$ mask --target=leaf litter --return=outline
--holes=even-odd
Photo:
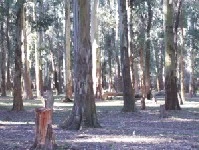
[[[102,128],[92,128],[75,131],[63,130],[58,127],[61,122],[70,114],[72,103],[62,103],[59,99],[55,99],[55,103],[53,117],[53,128],[55,135],[55,139],[59,149],[76,150],[136,150],[140,149],[151,150],[157,150],[161,149],[170,150],[198,150],[199,148],[199,97],[194,99],[193,103],[191,98],[181,106],[183,110],[177,111],[168,111],[168,118],[159,118],[159,106],[165,102],[162,99],[158,100],[157,104],[150,100],[146,100],[146,110],[140,110],[140,100],[137,100],[136,104],[137,108],[136,112],[131,112],[125,113],[121,111],[123,106],[123,101],[118,99],[106,101],[96,101],[98,118]],[[41,106],[39,100],[24,100],[25,108],[29,108],[27,110],[20,112],[15,112],[11,111],[12,99],[6,99],[0,98],[1,109],[0,110],[0,150],[28,150],[34,142],[35,134],[35,126],[34,122],[35,116],[34,109]]]

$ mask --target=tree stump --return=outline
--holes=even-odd
[[[38,149],[51,150],[55,149],[56,146],[52,128],[52,109],[46,108],[36,108],[35,111],[36,116],[35,120],[36,130],[35,130],[36,132],[35,141],[31,149]]]

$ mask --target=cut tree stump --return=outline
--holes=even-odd
[[[48,108],[36,108],[35,111],[36,118],[35,119],[36,130],[35,137],[35,141],[31,149],[37,149],[48,150],[52,150],[56,148],[55,140],[52,128],[52,109]]]

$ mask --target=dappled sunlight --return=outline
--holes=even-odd
[[[185,104],[181,106],[184,108],[199,108],[199,100],[198,102],[192,101],[187,101],[184,103]]]
[[[31,122],[22,122],[18,121],[20,122],[10,121],[1,121],[0,119],[0,125],[33,125],[36,123],[34,122],[29,121]]]
[[[111,101],[107,101],[103,102],[105,101],[100,102],[96,102],[96,106],[123,106],[123,101],[119,100],[109,100]]]
[[[181,118],[172,116],[172,117],[168,119],[172,120],[171,119],[174,121],[179,122],[183,122],[181,123],[186,122],[184,123],[188,122],[186,123],[190,122],[190,123],[194,121],[194,122],[198,122],[199,124],[199,119],[191,118]]]
[[[105,143],[107,142],[111,142],[115,143],[113,142],[119,143],[117,142],[128,143],[155,143],[153,144],[158,143],[162,143],[167,141],[169,139],[167,138],[168,139],[162,138],[152,137],[136,136],[129,136],[113,135],[115,136],[107,135],[93,136],[84,134],[83,135],[79,135],[79,139],[78,137],[75,139],[70,141],[77,142],[83,142],[81,143],[90,142],[101,142]]]
[[[0,106],[12,106],[14,104],[11,102],[0,102]]]
[[[70,106],[70,107],[74,105],[74,103],[70,103],[56,102],[55,100],[54,105],[54,106],[59,107]]]
[[[40,102],[36,103],[29,102],[25,102],[22,104],[26,107],[27,106],[31,107],[31,106],[35,107],[33,106],[38,107],[42,107],[43,106]]]

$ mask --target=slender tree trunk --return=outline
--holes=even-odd
[[[173,1],[168,0],[164,0],[164,6],[165,10],[164,14],[165,16],[165,95],[165,109],[167,110],[171,110],[180,109],[180,108],[177,97],[177,86],[176,67],[176,51],[174,45],[174,41],[173,22]]]
[[[96,62],[97,56],[97,51],[98,43],[97,39],[98,41],[97,34],[98,33],[97,30],[98,30],[97,25],[97,18],[96,14],[98,7],[98,0],[94,0],[92,3],[91,16],[91,36],[92,52],[92,63],[93,67],[92,71],[93,83],[94,95],[96,95],[97,80],[96,76],[97,72],[97,60]]]
[[[161,39],[160,39],[156,42],[155,40],[155,43],[158,43],[157,49],[156,46],[154,51],[155,55],[155,60],[157,72],[156,75],[156,85],[157,91],[160,91],[164,89],[163,84],[163,67],[164,69],[163,65],[164,67],[163,63],[164,59],[163,58],[164,54],[163,50],[164,52],[163,43],[164,41]]]
[[[130,5],[130,3],[128,3],[128,10],[127,8],[128,16],[128,32],[129,30],[128,35],[129,44],[130,58],[129,56],[130,60],[130,67],[132,76],[131,77],[132,81],[133,95],[133,101],[135,101],[135,72],[134,67],[135,69],[134,65],[135,67],[134,63],[135,63],[134,59],[135,55],[135,51],[133,47],[134,45],[133,36],[134,38],[133,29],[133,6]]]
[[[18,9],[16,15],[17,15],[16,24],[16,32],[15,36],[16,40],[15,53],[15,68],[14,85],[14,91],[13,106],[12,110],[14,110],[18,111],[23,110],[23,105],[22,94],[21,83],[22,69],[22,65],[21,48],[21,38],[22,32],[21,34],[22,24],[23,8],[24,0],[18,0],[17,3]]]
[[[139,42],[140,44],[140,59],[141,75],[141,88],[142,92],[141,105],[141,109],[144,110],[145,110],[146,106],[145,105],[145,100],[147,96],[146,87],[146,77],[145,73],[146,68],[145,64],[146,66],[145,60],[146,62],[146,55],[145,48],[143,43],[144,43],[146,38],[145,37],[145,29],[144,24],[145,20],[143,16],[142,14],[141,17],[141,22],[142,22],[140,31],[141,33],[141,35],[140,36],[144,39]]]
[[[37,41],[38,43],[35,49],[35,70],[36,86],[36,91],[37,97],[41,97],[43,93],[42,88],[42,73],[41,75],[42,71],[41,64],[41,58],[40,60],[41,54],[40,49],[42,48],[43,38],[43,32],[41,26],[38,33],[37,32],[38,36],[38,41]],[[39,17],[40,18],[42,17],[43,9],[43,2],[42,0],[39,4],[39,10],[40,8]]]
[[[75,94],[74,101],[74,105],[72,109],[72,112],[69,118],[70,119],[65,120],[61,126],[62,128],[71,129],[77,130],[81,128],[94,127],[99,127],[98,119],[97,118],[95,101],[93,89],[92,68],[92,49],[90,43],[90,1],[88,0],[75,0],[73,5],[74,7],[74,40],[75,38],[74,45],[75,53],[74,80],[74,88]]]
[[[182,0],[179,0],[178,3],[176,16],[175,21],[174,36],[174,48],[177,53],[178,49],[178,42],[177,44],[178,38],[178,29],[180,20],[180,16],[182,4]],[[178,104],[179,106],[179,102],[183,103],[182,100],[180,92],[179,94],[180,91],[178,90],[180,89],[177,84],[177,88],[178,92],[177,90],[178,94],[177,92],[178,96],[178,99],[177,104],[178,102],[177,106]],[[176,62],[176,69],[177,67],[177,60]],[[177,59],[177,56],[176,57]]]
[[[160,66],[159,61],[160,63],[159,56],[159,51],[157,50],[155,50],[155,59],[157,72],[156,73],[156,82],[157,86],[155,87],[157,87],[157,91],[160,91],[160,83],[161,85],[160,80],[161,75],[160,70],[161,69]]]
[[[26,13],[25,9],[26,9],[24,6],[23,11],[23,54],[22,52],[23,60],[23,81],[24,85],[23,98],[26,99],[33,99],[33,95],[31,87],[31,83],[30,76],[29,68],[28,53],[27,36],[26,31],[27,33],[26,28]]]
[[[149,0],[147,1],[148,9],[148,14],[147,27],[146,31],[147,30],[146,48],[145,63],[145,82],[146,92],[145,90],[147,97],[147,99],[151,99],[151,85],[150,68],[151,64],[150,63],[150,59],[151,55],[150,57],[151,52],[149,51],[151,51],[150,48],[151,43],[150,36],[151,27],[152,19],[153,15],[152,14],[151,1]]]
[[[189,86],[189,96],[192,97],[193,97],[194,91],[194,85],[193,87],[194,83],[193,84],[194,80],[194,63],[193,65],[194,61],[194,55],[193,50],[191,50],[190,55],[190,65],[189,63],[190,67],[190,71]],[[193,47],[193,42],[192,44],[193,40],[191,40],[191,46],[189,47]]]
[[[11,90],[12,86],[12,84],[10,78],[10,61],[11,53],[10,46],[9,31],[10,25],[9,21],[10,19],[9,14],[10,6],[10,2],[8,1],[6,1],[7,9],[5,10],[7,10],[6,14],[7,12],[6,25],[6,36],[7,50],[7,69],[6,67],[7,71],[6,69],[7,75],[7,82],[6,80],[7,84],[6,84],[7,86],[7,90]]]
[[[180,64],[181,68],[180,66],[181,73],[180,84],[181,82],[180,86],[181,84],[181,92],[180,90],[182,100],[181,104],[183,104],[184,101],[185,103],[185,87],[184,78],[185,74],[184,76],[185,72],[184,74],[185,70],[183,69],[185,69],[184,62],[184,34],[183,27],[181,27],[181,42],[182,40],[181,51]]]
[[[163,73],[164,63],[164,50],[163,43],[161,43],[165,41],[161,41],[160,55],[160,59],[159,64],[160,65],[159,70],[159,78],[158,76],[159,80],[159,89],[160,91],[164,89]]]
[[[58,66],[59,70],[58,71],[59,85],[59,90],[58,94],[62,94],[63,92],[63,88],[62,90],[63,85],[62,74],[62,67],[61,63],[62,65],[61,60],[60,58],[58,61]],[[59,51],[59,58],[63,57],[63,56]],[[61,57],[61,55],[62,55],[62,56]]]
[[[71,36],[70,31],[71,33],[70,26],[71,28],[70,15],[70,0],[66,0],[65,3],[65,18],[66,16],[65,25],[66,25],[65,29],[66,39],[66,53],[65,51],[66,55],[65,65],[66,67],[65,66],[66,71],[65,69],[66,75],[66,100],[71,99],[72,97],[72,80],[71,63],[71,52],[70,54],[71,50],[70,43]]]
[[[121,68],[119,54],[119,6],[118,8],[119,4],[118,6],[119,0],[116,0],[116,30],[115,41],[116,55],[117,70],[117,75],[118,79],[121,78]]]
[[[144,50],[143,46],[141,46],[140,51],[140,64],[142,72],[142,78],[141,80],[142,92],[141,105],[141,109],[144,110],[145,110],[146,106],[145,105],[145,100],[147,96],[146,91],[146,82],[144,81],[146,81],[145,77],[146,79],[145,73],[144,58],[144,52],[143,48]]]
[[[4,22],[2,19],[1,24],[1,45],[0,43],[1,47],[1,96],[6,96],[6,75],[5,77],[6,69],[5,63],[6,59],[6,52],[4,42]],[[3,3],[1,5],[3,8]]]
[[[194,53],[194,39],[195,38],[191,37],[190,42],[190,55],[189,53],[190,57],[189,55],[190,63],[189,61],[190,65],[189,63],[190,70],[189,73],[190,71],[189,86],[189,94],[191,98],[195,93],[193,92],[195,92],[194,87],[194,62],[195,58]],[[193,18],[194,14],[193,16],[192,14],[190,26],[190,31],[192,31],[193,33],[194,29],[194,16]]]
[[[135,102],[133,96],[133,91],[131,79],[130,74],[130,66],[129,53],[130,53],[128,50],[128,33],[127,16],[127,12],[126,1],[120,0],[119,4],[120,22],[120,44],[121,60],[122,68],[123,86],[123,92],[124,102],[123,111],[128,112],[136,111],[135,110]]]
[[[102,97],[102,78],[101,67],[102,69],[101,64],[101,52],[100,48],[97,48],[97,57],[96,55],[97,59],[96,67],[97,71],[96,69],[97,82],[96,87],[97,87],[96,92],[96,96],[95,97],[99,99],[103,98]]]

